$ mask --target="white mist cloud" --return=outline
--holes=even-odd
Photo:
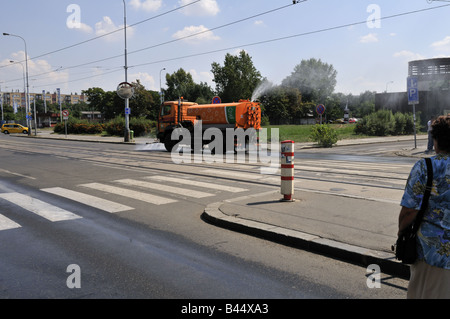
[[[194,4],[183,9],[183,13],[186,15],[191,16],[215,16],[220,10],[216,0],[202,0],[201,2]],[[180,0],[179,2],[180,6],[183,6],[188,4],[192,2],[192,0]]]
[[[123,25],[116,26],[110,17],[104,15],[103,19],[95,24],[95,33],[98,37],[99,36],[105,35],[111,32],[116,31],[121,28],[123,28]],[[106,36],[106,39],[110,41],[115,41],[122,40],[123,38],[123,33],[119,32],[114,32],[113,34]],[[134,33],[134,28],[128,26],[127,29],[127,36],[132,36]]]
[[[190,69],[189,72],[192,76],[193,80],[197,83],[204,82],[211,86],[212,86],[214,82],[212,81],[214,77],[212,73],[211,72],[203,71],[197,72],[197,70],[195,69]]]
[[[67,27],[70,29],[80,31],[89,34],[93,32],[93,28],[90,26],[86,24],[81,22],[79,23],[77,23],[73,21],[67,21]]]
[[[129,74],[128,77],[131,81],[132,82],[136,82],[136,80],[139,80],[142,85],[148,90],[152,90],[159,91],[159,81],[157,87],[155,80],[153,76],[145,72],[139,72],[137,73]]]
[[[438,51],[445,52],[450,52],[450,36],[446,36],[443,40],[437,41],[431,44],[431,47]]]
[[[209,29],[202,25],[199,26],[188,26],[186,27],[182,30],[178,31],[172,35],[173,38],[180,39],[187,37],[189,37],[183,40],[189,42],[193,43],[197,43],[203,41],[213,41],[218,40],[221,38],[219,37],[214,35],[213,32],[209,31]],[[198,34],[196,35],[194,37],[194,34]]]
[[[162,0],[130,0],[130,4],[133,8],[137,10],[141,10],[141,9],[148,12],[153,12],[158,10],[162,5]]]
[[[364,36],[360,37],[360,43],[372,43],[377,42],[379,41],[376,33],[371,33]]]
[[[46,60],[40,59],[34,60],[28,59],[28,65],[30,89],[31,92],[36,91],[38,94],[38,90],[32,88],[37,87],[49,85],[53,83],[63,83],[68,81],[69,75],[67,71],[58,71],[59,66],[53,66]],[[23,79],[25,64],[25,53],[24,51],[19,51],[11,54],[11,57],[0,61],[0,65],[11,65],[8,74],[9,80],[13,79],[15,80],[10,82],[4,81],[6,84],[5,86],[9,88],[22,89],[23,85]],[[13,64],[9,61],[22,62]],[[36,74],[36,80],[34,78]]]
[[[401,50],[403,51],[396,52],[392,55],[397,58],[402,58],[408,61],[424,59],[425,57],[417,53],[412,52],[407,50]]]

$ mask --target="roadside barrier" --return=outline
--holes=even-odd
[[[280,200],[285,201],[293,201],[292,195],[294,194],[294,141],[287,140],[281,142],[281,194],[285,196]]]

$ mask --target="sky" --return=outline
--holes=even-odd
[[[336,93],[357,95],[368,90],[378,92],[405,92],[409,61],[450,56],[450,1],[412,0],[301,0],[295,4],[290,0],[47,0],[2,0],[0,15],[0,88],[2,92],[24,91],[25,55],[25,43],[28,57],[28,79],[30,92],[39,93],[43,90],[53,93],[59,87],[63,94],[74,94],[93,87],[99,87],[107,91],[115,91],[118,84],[125,81],[125,44],[124,17],[127,23],[127,81],[133,82],[139,79],[146,89],[158,91],[165,86],[165,75],[174,73],[181,68],[190,73],[196,83],[205,82],[215,89],[211,67],[213,61],[223,65],[227,53],[236,55],[243,49],[249,54],[256,69],[274,85],[280,84],[302,60],[315,58],[332,65],[337,72]]]

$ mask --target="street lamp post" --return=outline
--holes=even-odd
[[[23,37],[16,35],[7,33],[3,33],[4,36],[10,36],[17,37],[22,39],[25,45],[25,54],[26,74],[26,85],[27,89],[26,96],[26,103],[27,123],[28,128],[29,126],[29,121],[28,114],[30,110],[29,99],[30,101],[29,93],[29,89],[28,70],[28,60],[27,47],[25,39]],[[28,135],[31,135],[31,130],[28,130]]]
[[[385,94],[386,92],[387,94],[388,86],[388,85],[394,83],[394,81],[388,81],[386,84]]]
[[[160,82],[160,98],[161,104],[162,104],[164,100],[163,95],[161,84],[161,72],[165,70],[165,68],[164,68],[160,70],[160,74],[159,78]]]
[[[14,60],[10,60],[10,63],[20,63],[21,67],[22,65],[23,76],[23,80],[24,84],[23,82],[24,88],[23,86],[24,94],[25,96],[26,94],[26,83],[25,68],[23,64],[24,63],[13,61]],[[25,118],[27,118],[26,123],[27,121],[27,127],[28,125],[28,116]],[[27,111],[26,113],[28,113]]]
[[[124,29],[125,49],[124,53],[125,59],[125,67],[124,65],[125,73],[125,82],[128,82],[127,73],[128,66],[127,61],[127,31],[126,10],[126,4],[125,0],[123,0],[124,8]],[[124,138],[124,142],[129,142],[130,140],[129,118],[129,98],[125,98],[125,127]]]

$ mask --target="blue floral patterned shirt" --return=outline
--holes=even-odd
[[[432,157],[433,171],[433,184],[428,207],[424,214],[423,220],[418,232],[418,258],[424,260],[427,264],[441,268],[450,269],[450,156],[439,154]],[[401,202],[402,206],[416,210],[420,210],[425,190],[427,178],[427,170],[425,160],[421,159],[413,167],[409,176]]]

